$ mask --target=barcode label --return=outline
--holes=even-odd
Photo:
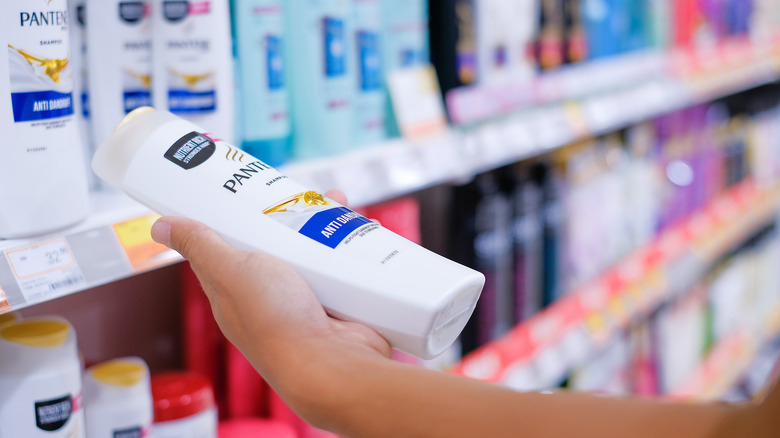
[[[24,247],[7,251],[6,256],[19,286],[27,302],[36,302],[70,293],[85,288],[87,283],[65,238],[59,238]]]

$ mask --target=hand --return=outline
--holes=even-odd
[[[378,333],[360,324],[338,320],[328,316],[307,283],[286,263],[270,255],[239,250],[228,245],[212,230],[200,222],[180,217],[162,217],[154,224],[151,231],[154,240],[175,250],[189,261],[210,302],[215,319],[224,334],[250,361],[257,370],[284,398],[286,390],[293,391],[284,385],[301,377],[294,374],[321,359],[321,355],[344,354],[370,354],[390,357],[390,346]],[[343,194],[332,191],[325,195],[345,205],[346,200]]]

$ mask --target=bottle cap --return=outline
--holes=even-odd
[[[54,347],[62,345],[66,342],[70,329],[70,325],[66,322],[54,319],[36,319],[32,320],[22,321],[6,327],[0,331],[0,336],[5,340],[19,344],[36,347]]]
[[[204,377],[194,372],[182,371],[155,374],[151,378],[151,384],[154,403],[154,422],[161,422],[177,420],[198,414],[214,406],[215,402],[211,383]]]
[[[111,385],[128,387],[137,385],[143,380],[147,372],[146,366],[140,360],[122,359],[115,359],[91,367],[89,371],[96,380]]]

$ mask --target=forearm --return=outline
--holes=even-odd
[[[318,352],[315,356],[303,360],[299,367],[287,367],[287,372],[297,368],[295,376],[286,376],[282,381],[295,383],[282,389],[293,407],[306,419],[316,425],[350,437],[470,437],[565,436],[638,437],[678,436],[693,437],[731,436],[755,409],[751,406],[677,404],[562,393],[551,395],[518,392],[449,374],[397,363],[363,349],[352,350],[348,347]]]

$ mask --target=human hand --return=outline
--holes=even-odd
[[[179,217],[162,217],[152,226],[152,236],[154,240],[175,250],[188,260],[210,302],[215,319],[225,336],[244,354],[267,381],[281,393],[285,392],[285,386],[302,367],[309,366],[325,355],[351,353],[390,356],[390,346],[376,331],[360,324],[338,320],[327,315],[308,284],[285,262],[267,254],[238,250],[228,245],[212,230],[201,222]],[[332,191],[325,194],[341,204],[347,204],[343,193]]]

